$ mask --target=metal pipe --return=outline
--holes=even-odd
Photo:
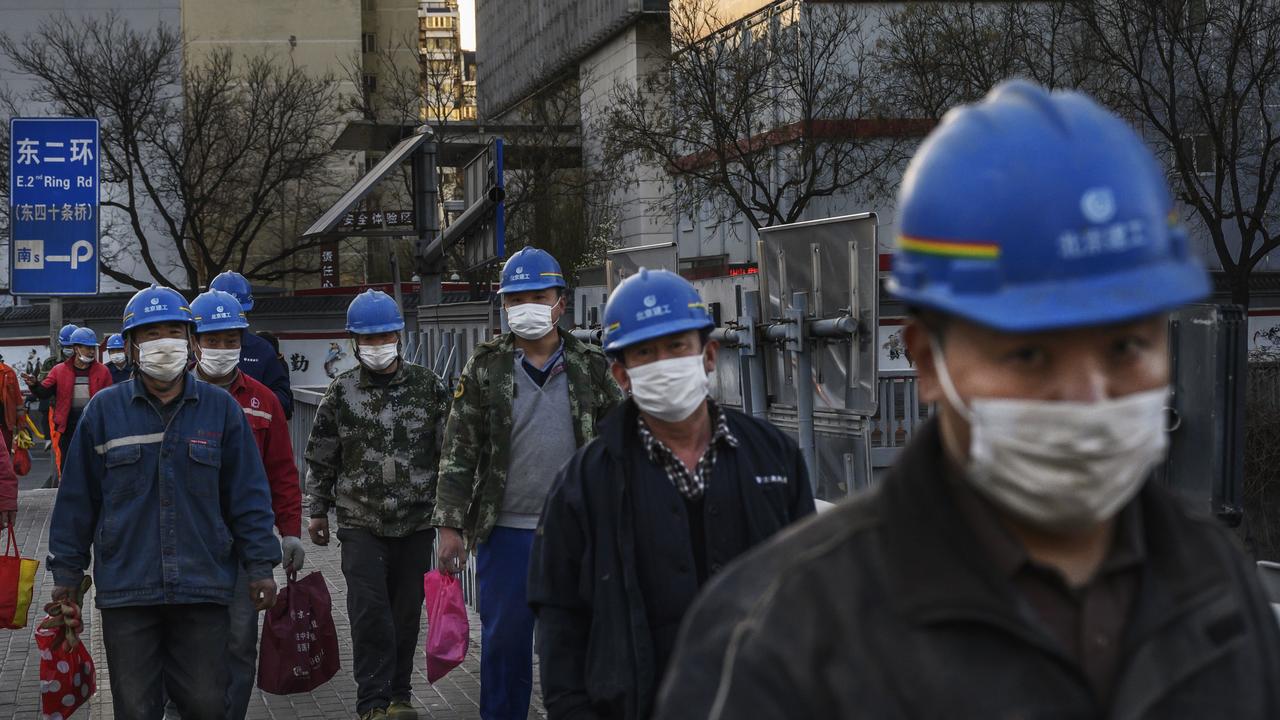
[[[710,335],[710,339],[715,340],[722,345],[728,347],[736,347],[742,344],[740,334],[738,330],[733,328],[715,328]]]
[[[858,327],[853,317],[844,316],[835,318],[809,321],[808,330],[810,334],[817,337],[832,338],[843,338],[854,335]]]
[[[762,420],[767,418],[768,401],[765,374],[764,358],[756,341],[755,331],[760,319],[760,294],[757,290],[744,293],[743,323],[747,341],[740,352],[747,366],[743,375],[744,391],[744,403],[749,399],[749,407],[743,408],[752,416]]]
[[[573,337],[584,343],[598,345],[602,344],[602,330],[574,329],[569,332]]]
[[[790,339],[791,333],[791,325],[789,320],[784,321],[762,326],[762,334],[766,340],[777,342],[784,342]]]
[[[812,371],[812,359],[806,335],[807,295],[801,292],[793,293],[791,307],[786,310],[784,316],[790,322],[789,326],[790,332],[789,343],[796,359],[797,418],[799,447],[809,475],[812,489],[817,492],[818,479],[816,471],[814,417],[814,387]]]

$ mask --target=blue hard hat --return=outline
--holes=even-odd
[[[376,334],[403,330],[405,324],[399,308],[393,298],[383,292],[370,289],[354,298],[347,311],[347,331],[354,334]]]
[[[526,246],[509,257],[504,265],[501,275],[499,294],[539,290],[554,287],[566,287],[560,266],[553,256],[541,249]]]
[[[239,302],[243,311],[247,313],[253,309],[254,303],[251,286],[248,280],[241,274],[233,271],[226,271],[216,276],[209,284],[209,289],[229,293]]]
[[[109,336],[106,342],[106,348],[109,350],[124,349],[125,345],[123,335],[118,333],[116,333]]]
[[[69,345],[76,346],[82,346],[97,347],[98,341],[95,331],[87,327],[80,327],[73,332],[70,338]]]
[[[191,311],[185,299],[173,289],[153,285],[136,293],[126,305],[122,323],[122,330],[126,333],[139,326],[164,322],[193,323]]]
[[[65,324],[59,331],[58,335],[59,345],[70,345],[72,336],[75,331],[79,329],[79,327],[73,324]]]
[[[638,273],[627,278],[616,288],[609,298],[604,313],[604,351],[616,353],[632,345],[659,337],[697,329],[713,328],[714,322],[706,305],[690,282],[674,272],[641,268]]]
[[[1150,150],[1125,122],[1081,93],[1048,91],[1027,81],[1008,81],[994,88],[982,102],[951,110],[920,147],[908,166],[898,199],[898,243],[889,290],[909,305],[958,316],[1004,332],[1028,332],[1123,322],[1175,308],[1209,294],[1208,275],[1190,252],[1186,230],[1179,224],[1164,174]]]
[[[231,293],[215,290],[210,290],[198,296],[192,301],[190,308],[196,327],[196,334],[248,328],[249,324],[238,300]]]

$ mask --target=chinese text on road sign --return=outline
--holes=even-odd
[[[11,136],[10,159],[10,269],[11,289],[14,295],[76,295],[95,294],[98,290],[99,136],[97,119],[89,118],[15,118],[10,121]]]

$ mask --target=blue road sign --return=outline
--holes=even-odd
[[[98,293],[99,203],[99,122],[93,118],[13,118],[10,122],[10,290],[15,295],[90,295]]]

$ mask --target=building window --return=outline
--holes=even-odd
[[[376,37],[374,33],[362,33],[362,48],[364,53],[373,53],[377,51],[376,41]]]
[[[1215,170],[1215,150],[1211,136],[1207,134],[1183,135],[1180,145],[1179,160],[1188,164],[1192,171],[1199,174],[1212,174]]]
[[[377,78],[376,74],[368,73],[363,74],[363,90],[368,93],[373,93],[377,91]]]
[[[365,153],[365,173],[370,172],[382,158],[382,156],[374,153]]]

